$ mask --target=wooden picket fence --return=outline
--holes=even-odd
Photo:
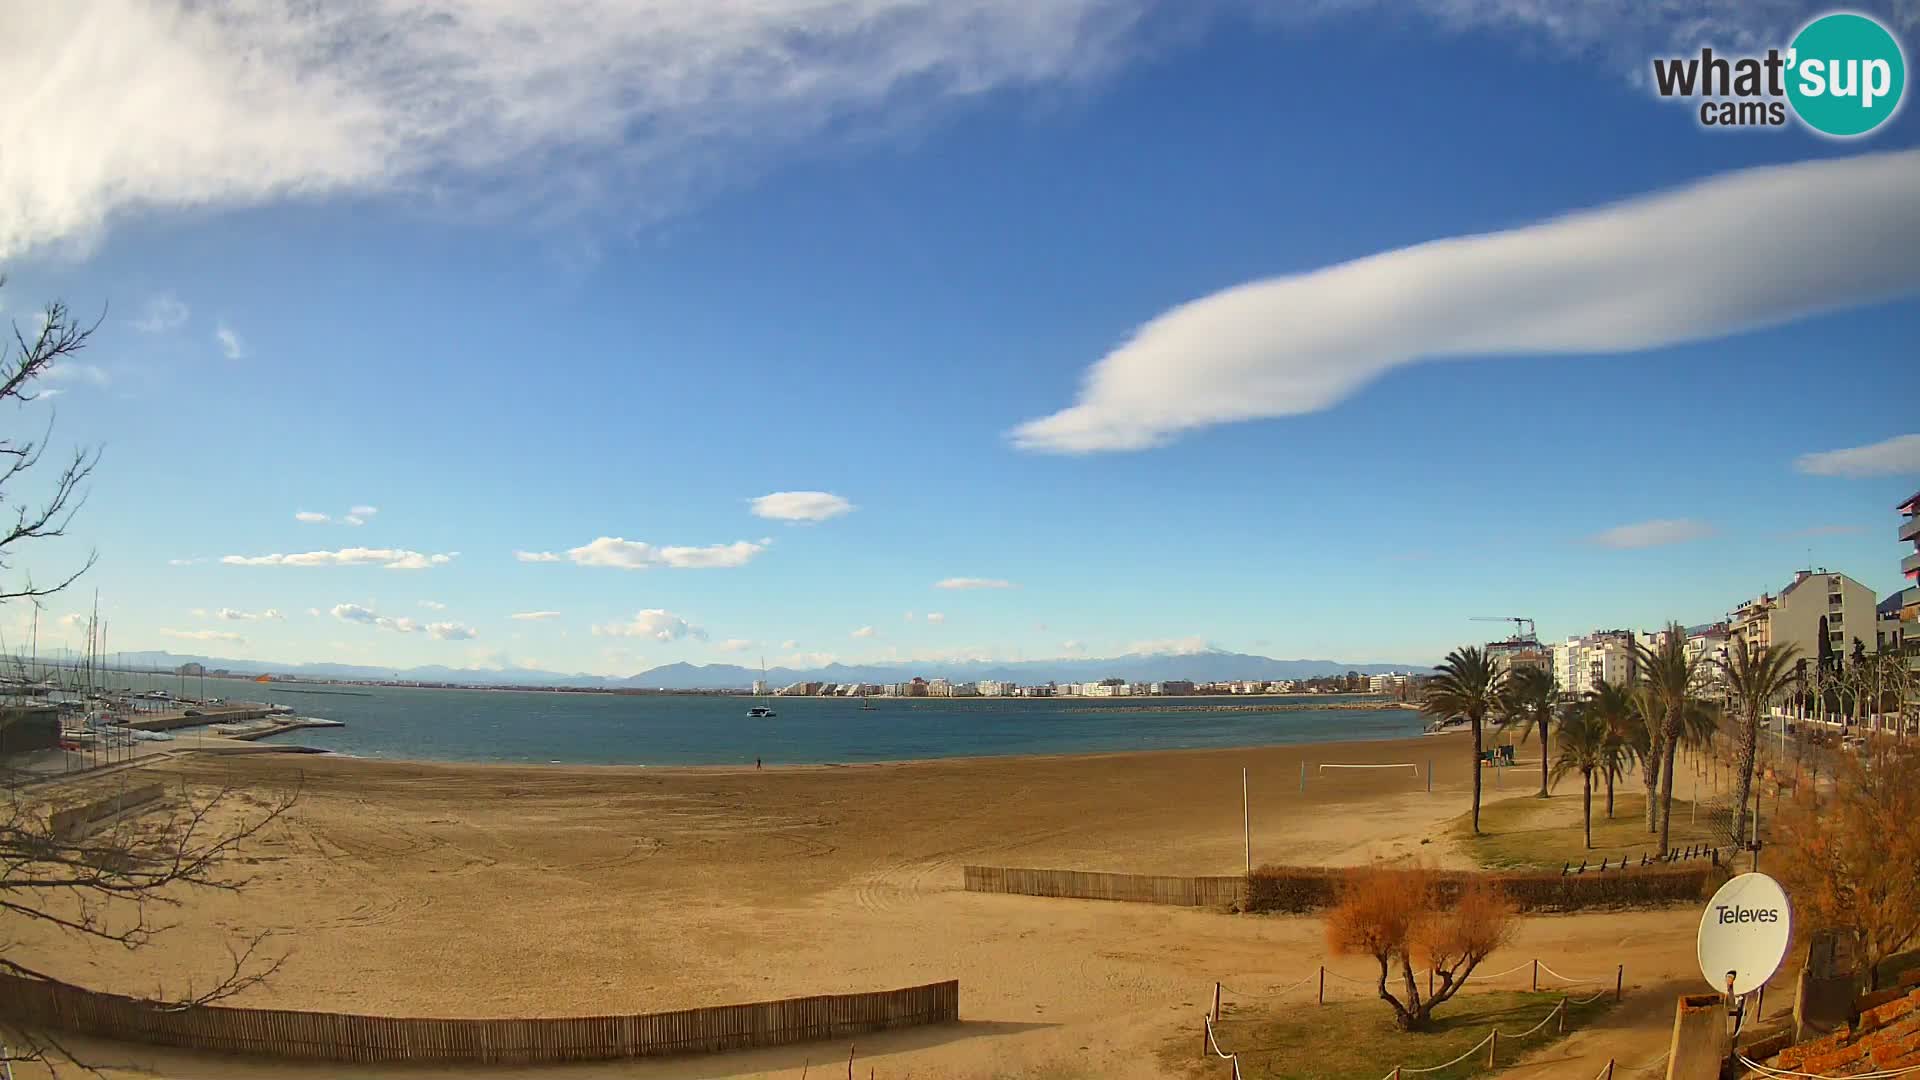
[[[374,1016],[216,1006],[172,1010],[149,1001],[0,974],[0,1012],[12,1025],[134,1042],[241,1054],[346,1062],[524,1063],[612,1059],[712,1052],[800,1043],[897,1028],[958,1021],[958,980],[887,991],[808,997],[638,1015],[510,1019],[441,1019]]]
[[[963,866],[965,891],[1059,898],[1089,899],[1199,907],[1236,907],[1245,901],[1248,883],[1242,875],[1185,877],[1045,869],[976,866]]]

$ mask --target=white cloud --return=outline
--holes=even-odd
[[[1085,651],[1084,643],[1077,640],[1068,640],[1061,643],[1062,650],[1067,653],[1077,653]]]
[[[595,625],[592,631],[597,636],[643,637],[665,642],[691,637],[703,640],[707,637],[706,631],[687,622],[684,618],[662,609],[645,609],[637,613],[630,622]]]
[[[1908,434],[1890,438],[1877,443],[1824,452],[1806,454],[1796,460],[1795,467],[1799,472],[1817,475],[1858,477],[1920,473],[1920,434]]]
[[[1178,306],[1152,319],[1089,370],[1075,405],[1015,428],[1012,439],[1023,449],[1070,453],[1138,449],[1163,443],[1183,431],[1216,424],[1317,412],[1333,406],[1394,368],[1423,360],[1621,353],[1674,345],[1864,304],[1920,289],[1920,199],[1920,149],[1742,170],[1682,188],[1503,232],[1441,239],[1308,272],[1244,284]]]
[[[738,652],[752,647],[754,643],[751,639],[736,639],[721,641],[717,647],[726,652]]]
[[[284,621],[284,615],[276,609],[269,608],[257,613],[223,607],[214,614],[216,618],[227,621]],[[196,609],[196,614],[201,613]]]
[[[1008,589],[1016,587],[1007,580],[969,577],[951,577],[935,583],[935,588],[950,590],[997,589]]]
[[[1659,519],[1613,527],[1588,538],[1588,542],[1603,547],[1618,549],[1637,549],[1689,542],[1713,536],[1716,530],[1707,523],[1691,519]]]
[[[84,628],[87,624],[88,617],[78,613],[68,613],[58,617],[57,624],[65,628],[74,629]]]
[[[390,617],[380,615],[371,609],[357,603],[342,603],[334,606],[331,610],[333,617],[342,621],[359,623],[403,633],[413,633],[423,628],[416,620],[409,617]]]
[[[47,381],[83,383],[98,387],[110,386],[113,381],[109,371],[96,365],[61,358],[42,370],[39,377]]]
[[[508,617],[514,620],[527,621],[542,621],[560,617],[562,613],[558,611],[548,610],[540,610],[514,613]]]
[[[276,553],[257,556],[226,555],[221,558],[222,564],[249,566],[330,566],[379,565],[388,569],[424,569],[446,565],[461,553],[457,552],[429,555],[405,549],[377,549],[354,547],[331,551],[315,551],[291,554]]]
[[[770,539],[757,542],[743,541],[705,547],[677,546],[659,546],[612,537],[600,537],[590,543],[567,551],[564,557],[577,565],[638,570],[661,566],[684,569],[731,568],[744,565],[768,546]],[[563,556],[549,552],[516,552],[516,558],[525,562],[559,562]]]
[[[445,610],[448,606],[444,603],[429,599],[424,599],[418,602],[421,607],[437,611]]]
[[[62,395],[67,391],[58,387],[31,392],[34,400],[47,399],[52,399]]]
[[[365,524],[378,512],[378,508],[369,506],[355,506],[337,519],[326,513],[301,510],[295,514],[295,519],[303,523],[324,524],[336,522],[344,525],[357,527]]]
[[[173,295],[163,293],[150,298],[141,317],[134,322],[135,328],[145,333],[163,333],[177,328],[185,323],[189,316],[189,308]]]
[[[789,639],[782,642],[780,647],[784,650],[793,650],[797,649],[799,643],[793,639]]]
[[[168,565],[177,567],[181,566],[196,565],[209,561],[204,557],[193,557],[191,558],[176,558],[168,560]]]
[[[308,616],[318,617],[323,613],[316,607],[310,607],[307,611]]]
[[[935,612],[929,613],[925,616],[927,623],[937,624],[945,623],[945,615],[942,613]]]
[[[834,3],[685,4],[682,0],[585,0],[543,7],[536,18],[517,5],[467,3],[429,12],[395,0],[322,6],[243,3],[129,4],[73,11],[57,4],[9,10],[0,66],[17,85],[34,87],[36,108],[7,110],[0,123],[9,169],[0,190],[0,260],[61,239],[92,240],[111,223],[136,211],[252,205],[337,194],[430,192],[435,202],[505,214],[543,203],[548,215],[606,206],[627,216],[656,215],[760,163],[778,149],[863,122],[871,128],[945,101],[975,101],[998,88],[1081,81],[1126,54],[1139,11],[1134,0],[954,3],[937,0],[838,0]]]
[[[863,626],[851,632],[850,637],[857,639],[870,639],[876,636],[876,630],[872,625]]]
[[[430,623],[425,627],[430,636],[442,640],[470,640],[479,637],[477,630],[462,623],[446,621]]]
[[[796,653],[777,659],[776,666],[793,669],[803,669],[824,667],[835,662],[839,658],[833,652],[810,652]]]
[[[246,639],[238,633],[212,630],[181,630],[163,627],[160,632],[165,636],[182,639],[209,642],[244,643]]]
[[[294,519],[303,523],[327,523],[331,520],[329,515],[324,513],[307,511],[302,510],[295,513]]]
[[[216,329],[214,335],[221,348],[223,355],[230,360],[237,360],[243,358],[246,354],[245,344],[238,334],[222,322]]]
[[[379,512],[377,507],[362,505],[352,507],[346,516],[342,520],[344,524],[357,527],[365,524]]]
[[[752,513],[763,518],[793,522],[811,523],[823,521],[848,513],[855,509],[854,505],[841,496],[819,491],[793,491],[771,493],[751,500]]]
[[[1215,646],[1204,638],[1197,636],[1143,640],[1132,642],[1122,651],[1126,654],[1179,655],[1192,655],[1216,650]]]

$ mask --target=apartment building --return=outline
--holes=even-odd
[[[1751,648],[1764,648],[1772,643],[1795,646],[1799,656],[1812,660],[1820,655],[1822,642],[1836,655],[1850,651],[1852,640],[1875,641],[1877,598],[1873,590],[1844,574],[1832,572],[1824,567],[1797,571],[1793,580],[1776,595],[1766,594],[1738,605],[1728,616],[1728,642],[1745,640]]]
[[[1563,695],[1583,696],[1595,690],[1602,680],[1616,685],[1632,682],[1638,669],[1634,645],[1636,636],[1628,630],[1606,630],[1568,639],[1551,647],[1552,670]]]

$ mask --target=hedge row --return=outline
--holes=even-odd
[[[1497,872],[1481,875],[1463,871],[1432,871],[1443,892],[1457,891],[1460,883],[1472,876],[1489,877],[1502,886],[1523,912],[1561,912],[1600,908],[1640,907],[1704,901],[1724,875],[1719,868],[1705,863],[1697,865],[1663,865],[1604,873],[1565,875],[1559,872]],[[1345,874],[1340,868],[1263,866],[1249,874],[1244,911],[1298,913],[1327,907],[1336,902]]]

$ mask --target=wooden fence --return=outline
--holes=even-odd
[[[957,1021],[959,986],[955,980],[889,991],[809,997],[639,1015],[512,1019],[424,1019],[212,1006],[172,1010],[148,1001],[0,974],[0,1012],[14,1025],[142,1043],[242,1054],[348,1062],[522,1063],[610,1059],[710,1052],[798,1043],[903,1027]]]
[[[1162,904],[1197,907],[1225,907],[1242,905],[1246,896],[1247,880],[1241,875],[1188,877],[1041,869],[974,866],[963,866],[965,891]]]

